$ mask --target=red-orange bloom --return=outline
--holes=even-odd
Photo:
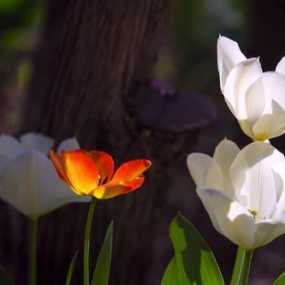
[[[84,195],[93,196],[99,199],[107,199],[133,191],[137,189],[143,184],[144,180],[143,173],[151,166],[151,162],[148,160],[134,160],[124,163],[114,172],[115,165],[112,157],[108,154],[102,151],[92,151],[88,152],[81,149],[71,151],[61,151],[60,155],[51,150],[49,152],[49,156],[59,175],[71,188],[77,195]]]

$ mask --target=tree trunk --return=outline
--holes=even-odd
[[[49,2],[46,25],[43,32],[42,41],[34,60],[34,75],[27,97],[23,131],[38,131],[53,137],[58,141],[76,135],[82,147],[103,149],[112,153],[119,162],[130,158],[147,157],[155,161],[150,145],[153,139],[145,129],[138,129],[124,102],[134,95],[131,90],[136,90],[140,84],[146,84],[151,76],[153,65],[156,61],[161,39],[165,32],[168,0],[153,0],[137,1],[129,0],[117,1],[83,0],[79,1],[69,0],[59,1],[53,0]],[[147,284],[146,278],[152,258],[149,240],[154,238],[154,224],[150,219],[155,204],[163,202],[158,200],[160,190],[163,185],[154,189],[147,184],[144,189],[132,195],[100,203],[96,211],[95,234],[96,232],[95,252],[98,253],[107,225],[113,217],[115,221],[115,244],[113,257],[112,280],[111,284]],[[69,208],[61,210],[44,219],[40,240],[46,240],[45,246],[40,247],[40,284],[62,284],[68,261],[76,250],[82,246],[82,236],[87,207],[75,205],[72,212]],[[153,284],[157,284],[158,280],[153,280]],[[156,169],[162,168],[160,163]]]

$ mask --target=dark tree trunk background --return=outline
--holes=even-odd
[[[154,96],[153,91],[149,90],[153,67],[156,62],[161,45],[167,32],[168,0],[146,0],[142,1],[124,0],[119,1],[111,0],[48,0],[47,5],[47,17],[42,33],[40,46],[35,54],[33,76],[26,100],[22,132],[31,131],[41,132],[54,138],[59,142],[67,137],[76,136],[82,147],[103,149],[112,153],[118,162],[133,158],[144,157],[152,160],[154,167],[149,171],[144,188],[125,197],[98,202],[94,227],[95,240],[92,251],[98,253],[107,227],[111,219],[115,219],[115,239],[112,266],[111,284],[122,285],[159,285],[164,270],[171,255],[171,245],[168,235],[168,225],[186,198],[168,192],[174,176],[179,176],[181,171],[186,173],[185,158],[196,141],[200,128],[208,124],[213,117],[213,111],[207,103],[202,117],[203,96],[186,94],[179,98],[188,98],[189,105],[184,106],[195,121],[176,132],[143,127],[135,115],[140,104],[137,103],[138,94],[146,96]],[[39,277],[38,284],[63,284],[68,265],[76,250],[82,250],[83,231],[87,212],[87,205],[69,205],[50,214],[41,220],[39,239]],[[9,256],[7,263],[11,268],[15,268],[16,284],[26,284],[27,270],[26,229],[26,220],[19,216],[14,210],[10,210],[10,217],[5,236],[7,245],[11,236],[16,237],[10,256],[8,247],[4,249],[2,258]],[[193,192],[187,195],[190,211],[198,210],[201,205]],[[82,284],[81,273],[82,256],[80,254],[74,284]],[[201,219],[208,219],[201,210],[194,218],[203,226]],[[169,195],[174,200],[179,201],[179,206],[169,205]],[[218,235],[212,230],[210,234],[215,243]],[[5,214],[0,222],[7,223]],[[170,97],[169,102],[175,102],[175,97]],[[1,209],[5,212],[7,205],[2,205]],[[173,114],[180,115],[180,109]],[[155,113],[157,105],[151,111]],[[225,248],[221,240],[220,247]]]
[[[160,148],[155,144],[157,149],[152,148],[153,140],[147,130],[141,129],[138,132],[136,124],[128,112],[125,101],[133,95],[131,91],[137,89],[137,85],[146,84],[151,76],[153,66],[156,60],[160,46],[160,42],[165,33],[168,10],[168,0],[157,0],[135,1],[131,0],[117,1],[84,0],[78,1],[69,0],[61,1],[48,1],[47,21],[43,32],[41,45],[34,59],[34,74],[26,104],[24,131],[39,131],[56,138],[57,141],[76,135],[82,147],[105,149],[113,153],[118,161],[139,157],[148,157],[155,161],[154,153]],[[99,203],[96,213],[96,220],[94,224],[96,235],[95,249],[97,253],[107,226],[111,219],[115,218],[115,241],[111,284],[147,284],[147,275],[152,261],[151,250],[155,233],[155,224],[151,219],[155,207],[164,201],[158,198],[163,186],[155,183],[155,187],[149,187],[148,182],[143,190],[130,196]],[[40,244],[45,243],[45,247],[40,248],[40,284],[62,284],[68,261],[76,249],[82,247],[82,235],[87,207],[75,205],[74,210],[64,209],[53,214],[43,222]],[[164,166],[160,163],[154,167],[160,169]],[[47,233],[49,239],[43,242]],[[165,152],[166,147],[159,150]],[[46,275],[49,267],[50,274]]]
[[[253,0],[248,2],[248,22],[249,34],[248,39],[253,56],[260,56],[264,70],[275,70],[276,65],[281,58],[285,55],[285,40],[283,27],[284,23],[285,7],[285,2],[281,0],[270,1],[270,3],[265,0]]]
[[[202,219],[206,220],[207,216],[201,210],[201,205],[194,193],[178,194],[180,188],[193,188],[186,172],[185,159],[195,142],[200,129],[206,126],[214,117],[213,105],[204,102],[204,97],[199,94],[184,93],[180,96],[168,96],[155,97],[155,104],[148,109],[154,114],[163,114],[162,106],[167,108],[165,121],[159,121],[161,128],[143,125],[137,115],[139,107],[152,96],[161,96],[151,86],[153,67],[156,63],[161,45],[167,32],[168,8],[168,0],[146,0],[142,1],[124,0],[119,1],[111,0],[48,0],[47,5],[47,15],[38,49],[35,53],[33,61],[33,76],[25,103],[24,120],[21,132],[34,131],[43,133],[52,137],[58,142],[68,137],[76,136],[82,148],[103,149],[113,154],[118,163],[128,159],[144,157],[152,160],[153,165],[147,176],[143,189],[124,197],[98,202],[93,230],[95,239],[91,252],[98,254],[107,226],[113,218],[115,222],[114,245],[110,285],[159,285],[164,270],[172,254],[171,244],[168,235],[168,225],[178,210],[197,211],[193,221],[205,227],[210,223],[201,223]],[[88,205],[69,205],[52,213],[41,219],[38,244],[39,270],[38,284],[64,284],[65,275],[70,261],[76,250],[80,250],[75,277],[73,284],[82,284],[81,274],[83,233]],[[0,223],[6,228],[0,238],[4,241],[0,256],[6,268],[10,268],[11,275],[16,277],[16,284],[26,285],[27,276],[27,220],[5,204],[1,205]],[[183,123],[176,131],[168,115],[168,110]],[[173,177],[187,177],[187,179],[169,191],[174,181]],[[216,243],[219,236],[211,229],[212,242]],[[220,240],[220,247],[224,248],[224,242]],[[170,101],[178,107],[173,109]],[[166,129],[170,122],[172,128]]]

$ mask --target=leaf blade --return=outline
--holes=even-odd
[[[77,250],[73,257],[70,263],[66,277],[65,285],[70,285],[71,283],[72,278],[74,271],[78,255],[78,251]]]
[[[283,272],[283,273],[279,275],[277,279],[274,281],[273,285],[284,285],[285,283],[285,272]]]
[[[161,285],[169,285],[178,284],[177,267],[175,257],[173,257],[170,261],[166,269],[161,282]]]
[[[192,285],[196,284],[207,285],[220,285],[225,284],[220,270],[214,255],[206,242],[195,227],[182,215],[178,214],[171,223],[170,228],[170,235],[174,249],[175,256],[174,257],[176,263],[177,273],[173,273],[174,264],[170,265],[167,268],[164,276],[161,285],[166,285],[169,283],[162,283],[169,280],[177,278],[176,285]],[[176,274],[178,276],[165,276],[165,275]]]
[[[113,241],[113,221],[112,221],[109,226],[106,233],[105,238],[98,257],[95,269],[93,273],[93,275],[91,285],[108,285],[111,266],[112,253]]]

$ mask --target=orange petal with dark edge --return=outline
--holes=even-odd
[[[108,182],[112,177],[113,176],[115,164],[113,158],[107,153],[102,151],[98,151],[94,150],[94,151],[89,152],[90,155],[94,161],[96,165],[100,175],[100,184]]]
[[[48,151],[48,155],[56,170],[61,179],[65,181],[65,182],[69,184],[69,180],[66,174],[64,169],[64,165],[62,159],[62,157],[56,153],[56,152],[51,149]]]
[[[67,177],[71,183],[75,191],[83,195],[88,195],[97,187],[99,182],[100,176],[98,169],[95,163],[88,153],[82,150],[75,150],[73,151],[62,151],[62,156]]]
[[[108,183],[104,185],[97,187],[92,194],[92,195],[98,199],[108,199],[113,198],[117,196],[124,195],[136,190],[142,185],[144,181],[144,178],[145,177],[141,176],[136,178],[130,183],[128,184],[114,184]]]
[[[130,183],[135,179],[140,176],[151,166],[151,162],[148,160],[133,160],[122,164],[117,170],[114,175],[113,179],[111,181],[112,184],[126,184]]]

